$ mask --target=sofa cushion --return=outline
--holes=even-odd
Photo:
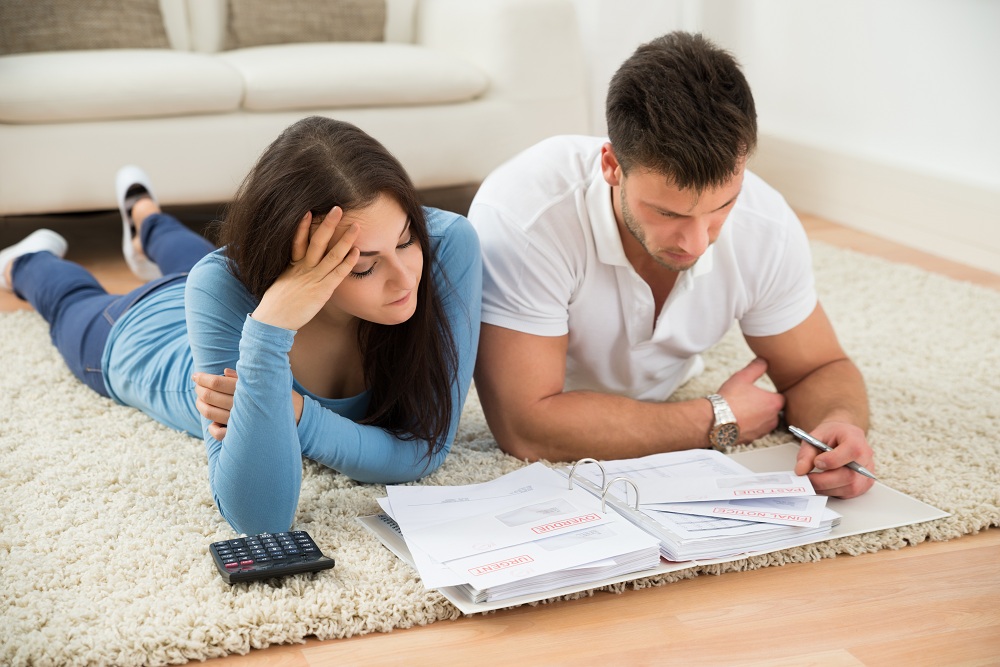
[[[490,81],[482,71],[465,61],[431,49],[405,44],[338,43],[334,44],[299,44],[261,47],[225,52],[218,56],[241,73],[245,82],[244,109],[259,111],[452,103],[473,99],[487,90]]]
[[[359,42],[382,41],[386,22],[386,0],[228,0],[228,20],[225,50],[275,44],[318,42]]]
[[[0,54],[110,48],[166,48],[170,46],[161,13],[159,0],[33,0],[22,2],[0,0]]]
[[[109,50],[11,55],[0,57],[0,122],[13,123],[62,122],[152,117],[234,111],[239,108],[242,95],[242,83],[239,73],[219,58],[205,54],[155,49]]]

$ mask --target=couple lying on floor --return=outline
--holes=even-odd
[[[219,248],[160,210],[151,181],[138,166],[120,169],[115,186],[123,224],[123,253],[132,271],[149,282],[125,295],[109,295],[86,269],[63,259],[68,245],[57,233],[41,229],[0,253],[0,285],[30,302],[49,324],[52,339],[74,375],[93,390],[206,442],[210,484],[218,509],[235,530],[246,534],[287,531],[296,516],[304,456],[361,482],[398,483],[420,479],[445,462],[473,376],[488,423],[503,451],[524,459],[626,458],[664,451],[750,442],[776,429],[782,412],[835,449],[824,454],[804,444],[795,466],[822,493],[848,498],[865,492],[873,482],[845,467],[851,460],[873,470],[864,382],[843,351],[815,295],[807,239],[797,218],[780,196],[744,167],[756,141],[756,119],[749,88],[733,58],[699,36],[673,32],[639,48],[614,75],[608,101],[609,138],[552,137],[513,158],[485,179],[468,217],[423,207],[404,168],[379,142],[349,123],[313,116],[291,125],[265,150],[240,187],[216,231]],[[736,320],[757,358],[702,400],[668,401],[671,393],[701,370],[700,354],[718,342]],[[754,384],[766,371],[776,392]]]

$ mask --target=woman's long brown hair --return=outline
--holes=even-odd
[[[427,441],[429,457],[446,443],[454,406],[452,386],[457,370],[457,355],[451,330],[434,283],[435,273],[425,217],[410,179],[400,163],[383,145],[350,123],[313,116],[292,124],[266,149],[243,182],[217,230],[217,240],[223,247],[232,272],[258,301],[289,264],[294,231],[308,210],[319,220],[336,205],[347,211],[365,207],[384,194],[394,199],[410,218],[410,228],[420,245],[424,267],[417,290],[416,310],[407,322],[391,326],[362,321],[358,331],[358,343],[363,362],[366,387],[372,395],[363,423],[383,428],[401,439]]]

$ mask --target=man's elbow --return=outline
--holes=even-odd
[[[549,453],[541,444],[525,438],[510,434],[504,435],[499,435],[495,433],[494,436],[501,450],[505,453],[521,460],[532,462],[544,459],[549,461]]]
[[[517,429],[508,424],[501,427],[492,428],[494,438],[503,452],[518,459],[533,462],[541,460],[552,462],[560,462],[568,460],[567,455],[560,448],[560,443],[550,433],[546,433],[543,429],[533,430],[529,424],[523,424]]]

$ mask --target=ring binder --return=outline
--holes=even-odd
[[[588,463],[595,463],[601,470],[602,477],[601,488],[607,488],[605,487],[607,476],[604,466],[598,461],[592,458],[582,458],[575,462],[570,469],[568,476],[568,489],[573,491],[573,475],[578,465]]]
[[[601,498],[602,513],[606,513],[606,498],[611,486],[620,481],[624,482],[632,487],[636,495],[635,510],[639,511],[640,507],[639,490],[637,485],[630,479],[624,476],[620,476],[613,479],[605,485],[603,487]],[[628,504],[628,491],[626,487],[625,503]]]
[[[601,482],[601,505],[602,513],[606,513],[606,497],[610,487],[618,481],[624,482],[632,487],[636,495],[635,508],[638,512],[640,503],[639,498],[639,490],[634,481],[624,476],[616,477],[607,483],[607,474],[605,468],[598,460],[591,458],[582,458],[575,462],[570,469],[568,475],[568,489],[573,491],[573,476],[578,465],[588,463],[594,463],[600,468],[602,477]],[[628,492],[626,488],[625,504],[628,505]]]

